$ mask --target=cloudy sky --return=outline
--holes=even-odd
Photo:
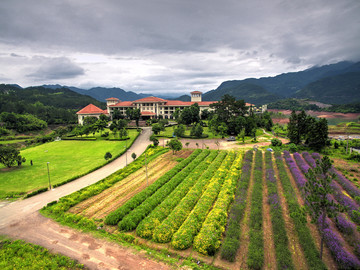
[[[227,80],[271,76],[286,72],[302,70],[312,66],[333,63],[344,60],[360,61],[360,0],[170,0],[0,0],[0,83],[17,83],[24,87],[45,84],[58,84],[88,88],[96,86],[119,87],[125,90],[153,94],[182,94],[194,90],[207,91],[215,88],[222,82]]]

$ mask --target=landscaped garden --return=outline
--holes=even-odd
[[[47,188],[49,184],[47,164],[49,166],[49,170],[51,185],[56,185],[78,177],[106,164],[108,162],[104,158],[105,152],[110,152],[113,158],[118,156],[124,152],[126,146],[130,146],[139,133],[135,130],[129,130],[129,139],[125,141],[108,141],[103,138],[92,141],[81,140],[64,140],[51,142],[28,148],[20,152],[22,156],[26,158],[26,162],[19,166],[7,168],[0,164],[0,197],[3,198],[16,194],[24,194],[42,188]]]
[[[93,232],[122,243],[147,246],[169,254],[176,254],[181,258],[190,256],[213,266],[235,269],[247,267],[251,269],[260,269],[268,267],[283,269],[360,269],[360,240],[358,228],[360,224],[359,199],[360,191],[355,185],[334,168],[330,169],[337,176],[332,182],[333,193],[328,198],[347,206],[346,211],[339,214],[337,218],[326,218],[326,225],[324,230],[316,223],[312,224],[302,211],[306,198],[303,187],[308,180],[304,173],[310,168],[314,168],[319,154],[278,152],[249,151],[245,153],[230,151],[200,150],[183,150],[178,153],[179,159],[162,147],[147,149],[148,178],[145,174],[144,155],[128,166],[98,183],[83,189],[52,203],[43,210],[44,214],[52,217],[64,224]],[[320,259],[320,245],[322,232],[324,237],[325,249]],[[168,168],[162,166],[169,162]]]

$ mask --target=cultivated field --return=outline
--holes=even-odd
[[[251,151],[245,152],[202,150],[198,149],[185,159],[163,171],[162,163],[170,164],[171,154],[162,155],[151,163],[156,180],[148,187],[141,187],[138,181],[144,183],[142,166],[136,171],[124,178],[119,179],[117,183],[91,197],[84,194],[95,188],[78,192],[65,198],[58,203],[48,208],[47,212],[70,221],[92,229],[101,226],[108,232],[133,242],[139,242],[156,249],[165,249],[185,257],[193,257],[222,268],[233,269],[360,269],[360,235],[358,229],[360,225],[359,199],[360,190],[340,173],[332,168],[337,177],[333,184],[333,191],[332,199],[348,207],[347,211],[336,218],[326,220],[327,226],[324,231],[325,249],[322,261],[319,256],[320,244],[320,233],[317,225],[305,220],[301,209],[304,204],[303,187],[306,181],[304,173],[315,164],[318,154],[280,152],[273,154],[269,152]],[[88,198],[77,204],[73,202],[83,195]]]

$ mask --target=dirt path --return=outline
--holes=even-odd
[[[90,269],[166,269],[170,269],[170,267],[161,262],[157,262],[146,257],[144,253],[138,252],[128,247],[122,247],[116,244],[100,239],[94,237],[88,234],[82,233],[70,228],[62,226],[55,222],[42,216],[37,211],[16,222],[6,227],[1,229],[1,233],[14,238],[20,239],[43,246],[53,252],[62,254],[72,258],[83,264]]]

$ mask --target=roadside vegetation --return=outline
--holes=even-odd
[[[67,257],[57,254],[50,253],[48,250],[40,246],[28,243],[21,240],[12,240],[6,239],[0,241],[0,268],[4,270],[17,269],[55,269],[72,270],[85,269],[83,265],[79,264],[75,261]]]

